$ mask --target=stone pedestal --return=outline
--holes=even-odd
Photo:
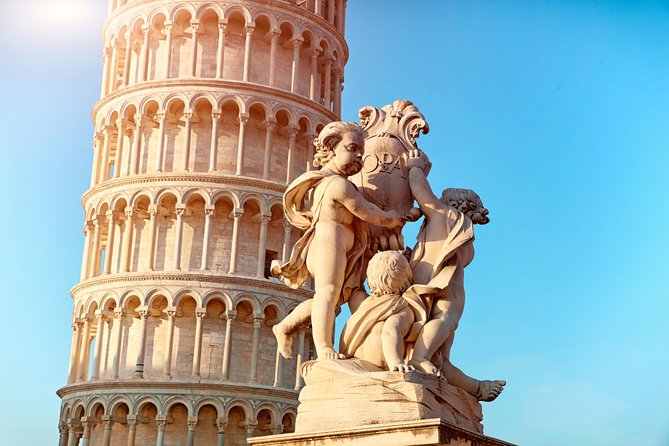
[[[300,404],[296,421],[296,433],[319,431],[326,429],[347,429],[353,427],[439,418],[450,424],[479,434],[483,433],[481,405],[475,397],[435,376],[416,371],[407,373],[382,371],[370,372],[375,367],[356,358],[344,361],[324,360],[305,363],[302,370],[306,385],[302,390],[299,397]]]
[[[332,430],[323,430],[311,432],[275,435],[262,437],[252,438],[248,440],[249,445],[266,446],[360,446],[380,445],[387,446],[435,446],[439,445],[458,446],[514,446],[504,441],[478,434],[456,426],[439,419],[427,419],[423,420],[391,423]]]
[[[337,445],[356,446],[382,445],[387,446],[431,445],[470,446],[513,446],[506,442],[483,435],[481,406],[476,398],[436,377],[419,372],[401,373],[397,372],[375,371],[373,365],[357,359],[339,361],[327,360],[305,362],[302,370],[306,385],[301,391],[295,433],[253,438],[249,439],[249,444],[272,446],[333,446]]]

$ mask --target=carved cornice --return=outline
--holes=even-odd
[[[237,91],[241,94],[253,97],[266,97],[272,100],[277,100],[285,104],[298,105],[307,110],[321,114],[331,121],[337,120],[338,116],[321,104],[301,95],[278,88],[250,82],[210,78],[204,79],[182,78],[184,79],[168,79],[153,81],[143,81],[117,90],[107,95],[95,104],[92,111],[93,122],[95,117],[105,106],[122,98],[139,93],[146,95],[146,91],[153,91],[157,94],[162,93],[161,89],[165,88],[164,94],[170,94],[174,92],[176,86],[180,92],[187,92],[191,87],[194,93],[199,93],[208,87],[217,92],[228,94],[232,91]]]
[[[57,395],[62,398],[73,396],[79,397],[81,393],[90,394],[113,393],[130,394],[139,393],[144,395],[149,394],[171,393],[182,395],[222,396],[231,395],[247,397],[254,400],[264,399],[290,400],[296,402],[299,391],[287,388],[280,388],[254,384],[229,382],[211,383],[202,383],[169,381],[160,381],[142,380],[140,384],[135,380],[100,381],[70,384],[57,390]]]
[[[151,173],[118,178],[105,181],[88,190],[82,195],[81,202],[85,209],[87,201],[96,194],[110,191],[116,188],[133,185],[145,185],[153,183],[157,186],[162,187],[173,185],[176,186],[184,186],[177,183],[201,183],[216,184],[240,187],[240,191],[246,191],[249,187],[258,189],[264,192],[275,192],[278,196],[282,196],[288,186],[285,184],[251,177],[219,174],[195,173]]]
[[[246,286],[263,291],[268,294],[277,293],[286,293],[307,299],[313,297],[313,292],[305,289],[295,289],[289,288],[285,284],[252,277],[238,276],[222,276],[210,274],[176,272],[172,273],[166,272],[149,272],[145,273],[127,273],[103,275],[85,280],[72,287],[70,294],[74,299],[78,294],[92,288],[107,285],[118,286],[121,282],[131,286],[138,286],[138,282],[148,281],[165,285],[165,281],[173,281],[175,285],[183,286],[188,283],[199,282],[199,287],[207,287],[206,283],[239,286]]]

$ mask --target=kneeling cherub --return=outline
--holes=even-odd
[[[405,298],[401,295],[412,283],[412,271],[406,258],[399,251],[384,251],[376,254],[369,262],[367,272],[367,279],[371,295],[363,300],[344,326],[340,340],[340,352],[345,358],[355,357],[385,370],[404,372],[410,371],[414,368],[404,361],[406,345],[405,339],[410,333],[416,317],[415,313],[424,313],[425,309],[420,301]]]

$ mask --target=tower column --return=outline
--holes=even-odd
[[[278,39],[280,35],[280,31],[275,30],[271,32],[270,56],[269,69],[269,85],[273,87],[275,86],[276,70],[276,55],[277,49]]]
[[[69,366],[68,377],[68,384],[74,383],[77,379],[77,375],[80,352],[80,348],[82,335],[82,323],[76,321],[72,323],[72,329],[73,329],[71,350]]]
[[[223,359],[222,380],[229,380],[230,374],[231,349],[232,347],[232,337],[234,321],[236,316],[236,311],[230,310],[225,312],[226,322],[225,342],[224,346]]]
[[[70,422],[69,424],[68,422],[68,435],[67,446],[75,446],[77,438],[77,434],[76,430],[77,426],[74,422]]]
[[[139,349],[136,358],[136,364],[134,373],[136,378],[143,378],[146,343],[147,323],[149,315],[149,311],[147,307],[143,307],[138,310],[140,318],[140,330]]]
[[[91,172],[91,177],[90,186],[91,188],[97,184],[99,180],[99,169],[102,148],[103,140],[103,136],[102,132],[95,132],[94,136],[93,153],[93,166]]]
[[[121,351],[122,343],[123,318],[124,314],[123,309],[117,307],[114,311],[114,315],[115,323],[114,321],[115,335],[115,348],[112,361],[112,375],[113,379],[118,379],[120,375],[119,374],[119,368]]]
[[[263,179],[268,180],[270,172],[270,164],[272,148],[273,140],[273,135],[276,125],[276,121],[272,119],[268,119],[267,122],[266,131],[265,148],[263,170]]]
[[[192,136],[192,126],[193,112],[184,112],[185,126],[185,139],[184,146],[183,167],[183,171],[189,171],[190,159],[191,144]]]
[[[202,326],[203,320],[206,316],[206,308],[196,308],[196,315],[195,340],[193,359],[192,370],[191,376],[194,379],[200,380],[201,353],[202,343]]]
[[[108,71],[108,82],[107,92],[110,93],[114,91],[116,86],[116,77],[118,62],[118,54],[119,40],[115,38],[112,41],[111,60],[111,64]]]
[[[110,274],[111,272],[112,258],[114,254],[114,245],[115,231],[115,223],[116,219],[113,211],[110,210],[106,212],[108,229],[107,238],[106,249],[104,269],[104,274]]]
[[[167,20],[164,24],[166,36],[166,53],[165,70],[164,77],[167,79],[171,77],[172,50],[173,28],[173,22]]]
[[[126,273],[130,271],[133,244],[132,244],[134,225],[134,218],[135,212],[132,207],[125,207],[125,228],[122,235],[122,248],[121,267],[121,271]]]
[[[292,180],[292,170],[293,158],[295,150],[296,139],[297,133],[299,129],[292,127],[289,130],[289,138],[288,157],[287,162],[286,183],[289,184]]]
[[[144,33],[144,37],[143,44],[141,49],[140,62],[141,63],[140,68],[139,81],[146,81],[147,79],[148,68],[149,50],[150,26],[144,24],[141,28]]]
[[[333,92],[334,96],[333,101],[333,112],[339,116],[341,115],[341,99],[342,83],[341,79],[342,71],[340,67],[336,67],[333,74],[334,78],[333,85],[334,90]]]
[[[114,173],[113,178],[118,178],[121,174],[123,160],[124,140],[125,132],[126,128],[124,120],[120,119],[116,121],[117,131],[117,142],[115,159],[114,168]]]
[[[158,149],[156,160],[156,165],[155,170],[158,172],[163,172],[163,167],[164,151],[165,135],[166,113],[163,111],[157,113],[157,116],[159,124]]]
[[[135,114],[134,117],[135,122],[135,126],[133,136],[133,141],[131,151],[131,159],[129,171],[129,174],[137,174],[139,165],[139,159],[141,151],[141,140],[143,116],[142,114]]]
[[[187,438],[187,446],[194,446],[195,434],[195,429],[198,423],[198,421],[197,417],[190,417],[189,415],[187,422],[188,431]]]
[[[80,273],[80,281],[86,280],[88,277],[90,251],[91,239],[91,232],[94,231],[94,224],[90,221],[84,225],[84,244],[83,251],[81,268]]]
[[[176,236],[174,248],[174,270],[181,270],[181,257],[183,234],[183,220],[185,213],[186,209],[186,205],[176,205]]]
[[[323,104],[328,110],[332,110],[331,103],[331,86],[332,66],[333,58],[328,56],[325,60],[325,70],[324,89],[323,87],[324,93],[324,99]]]
[[[212,114],[212,131],[210,149],[210,157],[209,172],[215,172],[217,169],[218,138],[220,118],[222,114],[218,111],[214,111]]]
[[[127,446],[135,446],[136,429],[138,421],[136,416],[130,414],[127,418],[128,429]]]
[[[93,363],[93,368],[91,376],[91,380],[98,380],[100,373],[100,366],[102,354],[102,349],[104,338],[104,325],[105,319],[103,311],[99,310],[96,310],[95,317],[97,321],[96,338]]]
[[[266,251],[267,235],[267,230],[271,215],[262,215],[260,222],[260,228],[258,250],[258,261],[256,275],[257,278],[264,278],[265,262]]]
[[[103,97],[107,94],[108,90],[109,81],[109,74],[110,64],[109,62],[111,50],[108,46],[103,49],[103,78],[101,83],[101,87],[100,96]]]
[[[108,415],[104,415],[100,418],[104,424],[103,446],[110,446],[111,442],[112,427],[114,423],[114,421],[112,417]]]
[[[66,446],[67,444],[68,438],[68,433],[67,424],[63,422],[59,423],[59,446]]]
[[[229,270],[229,274],[236,274],[236,265],[237,253],[238,241],[239,223],[241,218],[243,214],[243,209],[235,208],[232,212],[233,219],[232,241],[230,255]]]
[[[163,417],[156,417],[157,431],[156,446],[162,446],[164,445],[165,433],[165,429],[167,422],[167,420]]]
[[[168,318],[168,331],[165,343],[165,356],[163,372],[163,377],[167,379],[171,379],[171,368],[173,348],[174,331],[176,312],[177,314],[176,307],[169,307],[166,311]]]
[[[240,114],[239,119],[239,132],[237,153],[236,170],[236,175],[242,175],[243,167],[244,154],[245,140],[245,131],[246,125],[248,121],[248,115],[244,114]]]
[[[109,154],[111,139],[111,126],[105,125],[102,130],[104,136],[103,149],[100,161],[101,161],[100,170],[98,176],[98,182],[105,181],[109,179]]]
[[[83,335],[81,338],[81,345],[79,349],[80,355],[79,359],[78,376],[77,382],[84,382],[87,378],[86,374],[87,368],[87,363],[89,359],[90,335],[90,319],[85,316],[83,324]]]
[[[126,38],[125,53],[124,61],[122,82],[122,86],[125,87],[129,85],[130,67],[131,61],[131,57],[133,49],[134,37],[131,31],[128,31]]]
[[[89,444],[91,428],[95,426],[94,422],[88,420],[88,417],[82,417],[83,430],[83,434],[81,438],[81,446],[88,446]]]
[[[264,320],[264,316],[257,316],[259,317],[254,317],[253,322],[254,327],[253,331],[252,346],[251,369],[250,378],[249,383],[258,383],[258,367],[260,340],[260,331]]]
[[[254,26],[246,26],[245,31],[245,50],[244,55],[243,76],[242,81],[249,81],[250,62],[252,41],[252,35],[254,30]]]
[[[150,230],[149,241],[150,245],[149,254],[149,262],[148,269],[152,272],[155,268],[156,239],[157,227],[157,209],[156,205],[149,205],[148,211],[150,218]]]
[[[315,101],[317,100],[316,95],[316,86],[318,75],[318,57],[320,53],[319,49],[316,48],[311,50],[310,54],[311,56],[311,66],[310,83],[309,96],[310,100]]]
[[[223,78],[224,57],[225,53],[225,35],[227,23],[225,22],[219,22],[219,30],[217,52],[217,59],[216,74],[216,78],[220,79]]]
[[[209,269],[209,248],[211,228],[212,220],[214,216],[215,212],[215,205],[205,205],[205,221],[203,238],[203,242],[201,264],[201,270],[205,271]]]
[[[190,66],[190,75],[194,77],[196,74],[196,70],[198,54],[197,48],[198,46],[198,30],[200,25],[199,21],[191,21],[192,39],[191,55]]]
[[[102,222],[100,217],[96,216],[93,220],[94,228],[93,243],[92,250],[88,264],[90,269],[89,268],[88,278],[93,277],[99,275],[99,264],[101,229]]]
[[[292,42],[293,50],[293,56],[291,76],[291,92],[296,93],[298,89],[298,81],[299,67],[300,47],[304,39],[299,38],[295,38]]]
[[[224,446],[225,444],[225,429],[227,425],[227,422],[217,420],[216,426],[217,426],[218,431],[217,442],[217,446]]]

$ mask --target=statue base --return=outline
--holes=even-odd
[[[365,446],[373,445],[396,446],[436,446],[440,445],[457,446],[515,446],[510,443],[466,430],[439,419],[422,420],[354,427],[346,429],[326,430],[304,433],[283,434],[251,438],[247,439],[250,445],[267,446]]]
[[[431,419],[441,419],[447,423],[479,434],[483,433],[481,404],[475,397],[435,376],[416,371],[406,373],[369,370],[381,370],[369,363],[358,359],[309,361],[303,365],[302,372],[306,385],[300,392],[298,412],[296,423],[296,433],[320,431],[324,429],[348,429],[352,427]]]

